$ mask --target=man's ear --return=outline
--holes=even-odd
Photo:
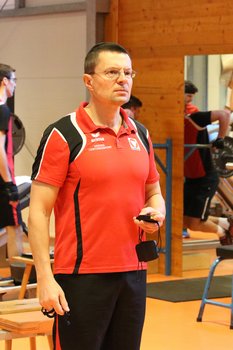
[[[84,73],[83,78],[84,83],[88,90],[93,90],[93,85],[92,87],[93,80],[91,75],[89,74],[85,74]]]
[[[3,76],[2,83],[4,86],[8,85],[9,81],[10,80],[6,77],[4,77]]]

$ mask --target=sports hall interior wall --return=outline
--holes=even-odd
[[[111,0],[110,14],[106,17],[105,39],[118,42],[127,48],[132,56],[134,69],[138,72],[134,82],[133,93],[143,101],[143,109],[140,120],[148,127],[154,143],[164,143],[168,137],[173,140],[172,191],[172,275],[182,275],[182,222],[183,200],[183,167],[184,135],[183,108],[184,56],[189,55],[198,55],[232,53],[233,49],[233,2],[229,0],[197,0],[193,2],[185,0],[145,0],[141,1],[129,0]],[[164,259],[162,255],[159,261],[159,271],[164,273]],[[164,176],[161,171],[163,193],[165,193],[165,181]],[[163,160],[164,151],[159,151],[160,156]]]
[[[183,99],[184,57],[187,55],[233,53],[233,3],[229,0],[197,0],[193,3],[186,0],[142,0],[109,0],[110,10],[105,22],[105,39],[119,42],[129,50],[133,59],[134,68],[138,73],[134,83],[133,93],[143,101],[143,109],[140,120],[149,128],[154,143],[163,143],[170,137],[173,143],[172,229],[172,275],[182,275],[182,241],[183,171]],[[23,121],[26,131],[26,145],[16,157],[16,165],[17,175],[30,175],[32,162],[43,130],[50,123],[73,110],[82,100],[86,99],[86,92],[82,84],[83,60],[88,47],[101,38],[102,33],[95,21],[96,6],[107,7],[108,1],[98,0],[77,1],[39,0],[16,1],[31,8],[19,15],[14,14],[6,16],[0,14],[0,36],[1,61],[9,63],[16,68],[18,80],[15,98],[15,111]],[[64,13],[54,11],[55,7],[47,13],[41,10],[35,15],[36,9],[32,9],[33,5],[64,4]],[[164,256],[159,259],[159,271],[164,273]],[[165,177],[160,170],[163,193],[165,194]],[[67,11],[69,1],[72,5],[77,10]],[[157,152],[163,160],[165,151],[161,150]]]
[[[87,93],[82,80],[84,58],[87,51],[95,42],[103,40],[104,25],[103,20],[104,14],[109,10],[109,0],[9,0],[0,12],[0,28],[1,32],[0,41],[1,62],[6,62],[16,68],[16,72],[18,80],[15,95],[15,113],[22,119],[26,132],[26,140],[25,145],[15,159],[17,175],[30,175],[31,167],[41,135],[46,126],[58,118],[73,111],[81,101],[86,100]]]
[[[85,89],[82,82],[83,64],[83,60],[86,50],[86,40],[80,40],[80,36],[86,37],[86,17],[85,12],[75,12],[77,13],[52,14],[33,16],[27,16],[3,18],[0,19],[0,37],[1,61],[6,62],[15,68],[18,80],[15,95],[15,113],[19,116],[23,123],[26,131],[26,140],[25,145],[20,152],[15,158],[17,175],[30,175],[32,162],[42,133],[46,126],[54,121],[60,116],[67,114],[75,108],[85,97]]]
[[[10,0],[0,14],[0,61],[12,65],[16,70],[18,80],[15,95],[15,112],[23,122],[26,132],[26,140],[24,146],[15,158],[15,168],[17,176],[25,175],[30,176],[31,168],[42,133],[46,126],[77,108],[80,102],[87,99],[87,93],[82,80],[84,58],[88,49],[97,41],[103,40],[104,25],[103,20],[104,15],[108,10],[108,0],[88,0],[84,1],[56,0]],[[54,223],[52,219],[51,226],[51,236],[54,236]],[[27,209],[23,213],[24,221],[27,222]]]

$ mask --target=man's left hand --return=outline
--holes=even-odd
[[[158,222],[158,224],[156,223],[152,223],[144,221],[140,221],[136,219],[136,217],[132,218],[134,219],[134,223],[140,227],[144,232],[152,234],[153,233],[157,231],[161,225],[162,227],[165,217],[161,212],[151,207],[146,207],[145,209],[144,207],[140,213],[140,215],[150,215],[151,218]]]
[[[218,149],[223,149],[224,147],[224,139],[222,138],[218,138],[213,142],[212,143],[212,147],[214,147]]]

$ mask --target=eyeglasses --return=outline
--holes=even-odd
[[[7,79],[14,82],[15,84],[17,82],[17,78],[15,77],[6,77]]]
[[[135,78],[136,74],[136,71],[129,69],[117,69],[111,68],[106,70],[102,73],[98,73],[94,72],[88,74],[93,75],[95,74],[101,77],[103,77],[109,80],[117,80],[122,75],[120,74],[124,74],[125,78],[127,79],[131,79]]]
[[[9,80],[13,81],[15,84],[17,82],[17,78],[10,78]]]

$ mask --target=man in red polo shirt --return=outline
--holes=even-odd
[[[159,184],[159,175],[155,166],[152,144],[147,131],[143,125],[128,117],[121,105],[129,100],[132,86],[132,80],[135,76],[129,54],[122,46],[114,43],[98,43],[88,53],[85,60],[85,72],[83,80],[90,94],[90,102],[82,103],[76,111],[49,126],[44,132],[33,167],[29,219],[29,237],[35,262],[40,295],[39,299],[45,313],[54,310],[57,314],[54,330],[55,350],[68,350],[78,348],[88,350],[139,350],[145,312],[146,286],[146,263],[140,263],[135,248],[141,238],[145,241],[145,234],[141,235],[142,231],[152,233],[158,230],[158,224],[136,220],[139,214],[148,215],[158,221],[159,226],[163,224],[165,213],[165,207]],[[49,218],[54,207],[56,227],[54,270],[52,274],[49,256]]]

